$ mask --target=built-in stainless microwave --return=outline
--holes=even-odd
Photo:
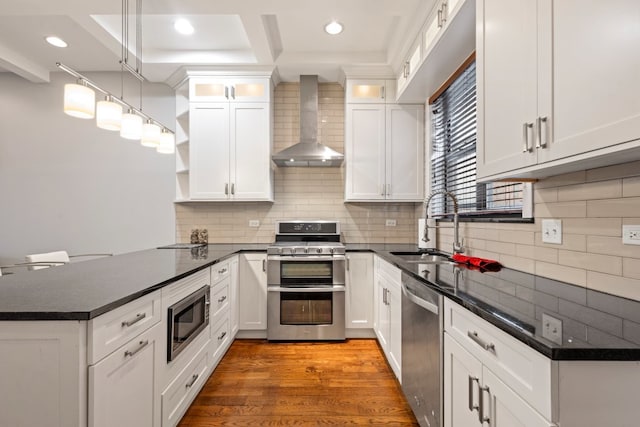
[[[198,335],[202,331],[209,325],[209,309],[210,287],[207,285],[189,295],[168,308],[168,342],[167,361],[169,362],[175,359],[175,357],[187,347]]]

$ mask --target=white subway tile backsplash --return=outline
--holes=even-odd
[[[609,180],[607,181],[601,181],[597,182],[565,186],[558,188],[558,201],[578,201],[598,199],[609,199],[622,197],[622,180]]]
[[[622,275],[622,260],[620,257],[572,251],[560,250],[558,256],[558,264],[594,271],[616,275]]]
[[[586,286],[586,269],[570,267],[557,264],[550,263],[539,261],[535,261],[535,274],[545,277],[570,283],[581,286]]]
[[[618,276],[589,271],[587,274],[587,286],[588,288],[625,297],[631,299],[640,300],[640,280]]]

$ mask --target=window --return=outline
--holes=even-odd
[[[431,165],[430,178],[432,191],[443,190],[453,193],[458,200],[459,215],[463,216],[488,219],[500,217],[505,218],[513,217],[522,218],[524,194],[531,194],[530,187],[518,182],[476,183],[476,71],[475,60],[473,55],[457,73],[450,85],[437,95],[430,102],[432,136],[431,141]],[[431,199],[431,214],[435,217],[443,217],[453,213],[453,203],[449,197],[438,194]]]

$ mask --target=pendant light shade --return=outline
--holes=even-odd
[[[175,151],[175,134],[165,131],[160,134],[160,143],[157,148],[157,153],[168,154],[173,154]]]
[[[142,129],[142,135],[141,144],[146,147],[158,147],[160,143],[161,128],[157,125],[151,122],[151,120],[147,120]]]
[[[114,131],[118,131],[121,129],[121,125],[123,110],[121,105],[112,101],[110,96],[107,96],[105,100],[97,102],[96,113],[96,121],[97,127],[108,130]]]
[[[64,112],[69,115],[77,118],[90,119],[95,116],[95,93],[93,89],[79,84],[65,84],[64,89]]]
[[[120,136],[126,139],[136,140],[140,140],[142,136],[142,126],[143,122],[142,117],[136,114],[130,109],[127,113],[123,114],[121,123]]]

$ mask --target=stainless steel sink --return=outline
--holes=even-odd
[[[433,254],[417,252],[389,252],[393,255],[399,258],[404,262],[411,263],[436,264],[457,264],[451,258],[445,255]]]

